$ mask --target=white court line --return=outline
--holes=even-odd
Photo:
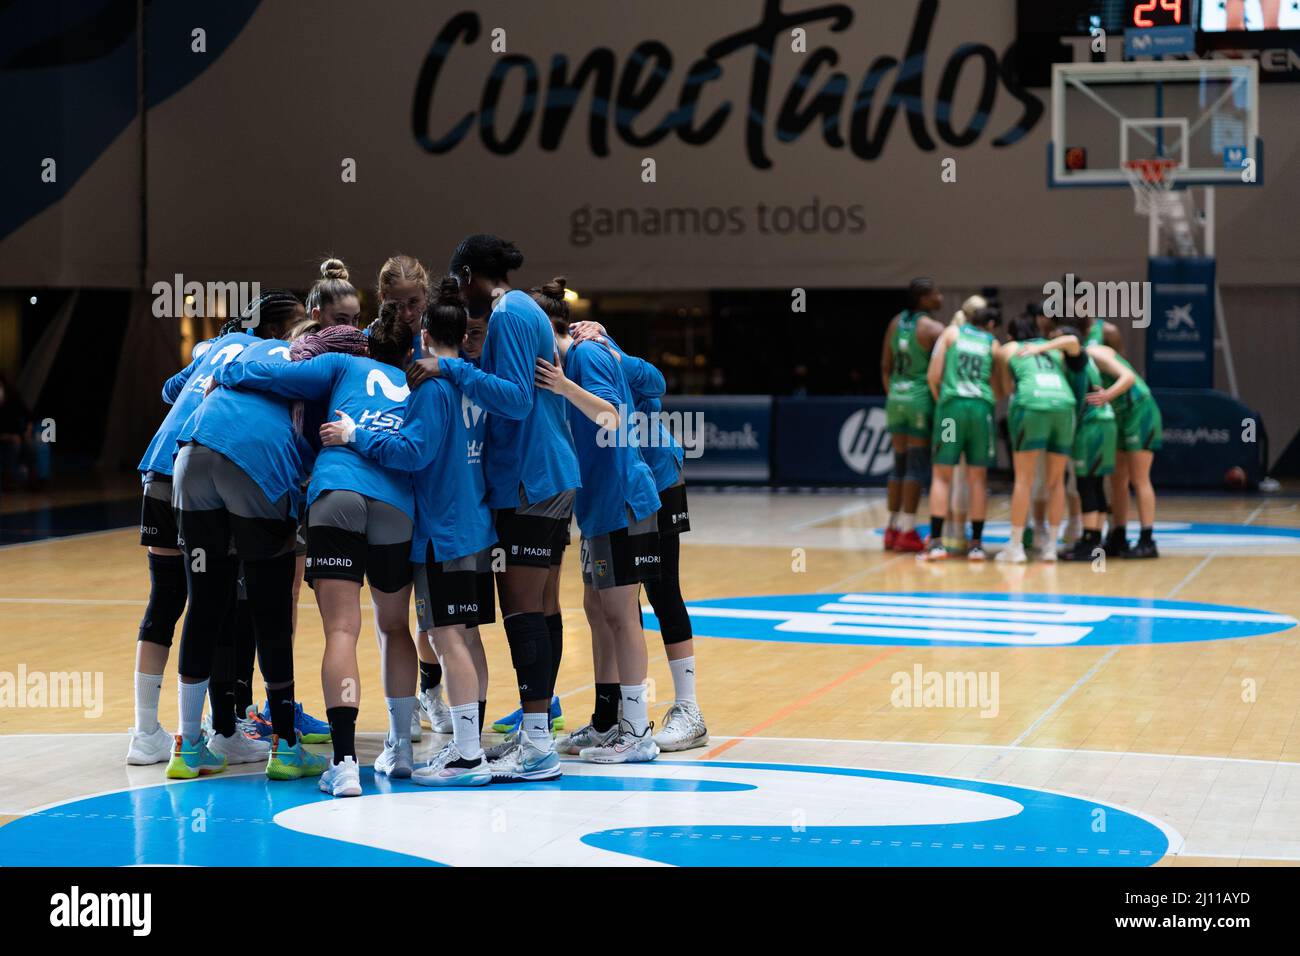
[[[894,563],[914,556],[905,553],[897,555],[886,560],[877,566],[861,569],[829,585],[819,589],[814,593],[831,593],[839,591],[844,585],[864,574],[880,571]]]
[[[911,747],[931,749],[1000,750],[1008,749],[1008,744],[959,744],[924,741],[879,740],[846,738],[823,738],[764,736],[750,736],[736,737],[711,734],[710,740],[726,741],[738,739],[741,743],[758,742],[893,747]],[[1183,761],[1205,761],[1278,767],[1295,766],[1300,767],[1300,762],[1219,756],[1033,746],[1016,748],[1022,753],[1052,753],[1122,758],[1134,757]],[[0,741],[9,738],[41,738],[126,737],[126,731],[116,732],[82,732],[0,733]],[[357,737],[386,736],[387,731],[357,731]],[[714,761],[700,761],[705,765]]]
[[[555,695],[562,700],[575,694],[585,690],[594,688],[596,685],[594,681]],[[652,658],[648,658],[647,665],[667,660],[666,655],[662,654]]]
[[[847,516],[869,510],[877,505],[879,501],[870,501],[845,506],[834,511],[788,526],[787,530],[793,532],[803,531],[833,519]]]
[[[1167,599],[1172,599],[1217,555],[1218,551],[1213,551],[1203,557],[1203,559],[1167,594]]]
[[[1083,675],[1046,710],[1041,714],[1009,745],[1015,749],[1059,709],[1073,694],[1108,662],[1119,649],[1121,645],[1115,645],[1105,654]]]
[[[1010,747],[1016,748],[1050,717],[1055,713],[1121,649],[1122,645],[1115,645],[1097,661],[1068,689],[1062,694],[1013,741]],[[1188,572],[1168,594],[1166,600],[1174,598],[1216,555],[1219,551],[1210,551],[1192,570]],[[1004,758],[1005,754],[1000,754],[992,759],[979,773],[985,774]]]

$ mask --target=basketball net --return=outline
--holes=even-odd
[[[1153,210],[1158,212],[1169,196],[1176,181],[1177,161],[1169,159],[1135,159],[1124,162],[1124,169],[1135,196],[1135,213],[1150,216]]]

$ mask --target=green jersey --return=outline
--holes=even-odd
[[[1011,403],[1026,410],[1045,411],[1076,407],[1076,396],[1066,377],[1063,356],[1059,350],[1051,350],[1037,355],[1014,355],[1007,361],[1016,386]],[[1020,343],[1024,345],[1041,344],[1046,340],[1040,338]]]
[[[1104,320],[1094,318],[1092,321],[1085,339],[1084,345],[1104,344]]]
[[[1118,362],[1130,371],[1134,373],[1135,381],[1132,387],[1114,402],[1117,411],[1122,413],[1131,407],[1140,403],[1151,395],[1149,387],[1141,377],[1136,374],[1130,363],[1116,352],[1115,357]],[[1100,373],[1104,387],[1109,388],[1116,381],[1115,377]]]
[[[925,313],[907,310],[900,314],[891,335],[890,344],[893,360],[889,383],[889,393],[891,398],[905,399],[911,396],[918,396],[922,393],[929,399],[927,376],[930,353],[919,341],[917,335],[917,326],[920,318],[926,317]]]
[[[939,397],[940,402],[955,398],[977,399],[992,405],[995,401],[991,385],[992,357],[995,340],[990,332],[967,325],[959,327],[955,338],[946,350]]]
[[[1115,420],[1114,408],[1109,404],[1094,406],[1086,403],[1086,397],[1090,392],[1103,386],[1100,372],[1093,360],[1089,358],[1084,372],[1076,375],[1076,388],[1080,420],[1082,424]]]

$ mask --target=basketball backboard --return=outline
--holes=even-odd
[[[1130,185],[1132,163],[1149,160],[1171,161],[1175,186],[1256,185],[1263,181],[1262,146],[1258,126],[1258,63],[1252,60],[1221,60],[1213,61],[1157,61],[1055,64],[1052,79],[1052,135],[1049,147],[1049,187],[1122,187]]]

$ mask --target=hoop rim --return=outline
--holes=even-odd
[[[1126,160],[1122,164],[1134,185],[1145,184],[1153,188],[1162,188],[1167,182],[1171,187],[1176,178],[1176,172],[1181,167],[1177,160],[1165,158],[1138,158]]]

